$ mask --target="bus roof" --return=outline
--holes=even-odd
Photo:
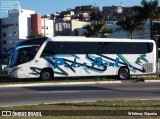
[[[91,38],[83,37],[79,36],[81,37],[77,36],[79,37],[75,36],[59,36],[55,37],[48,37],[48,40],[46,41],[57,41],[64,42],[62,41],[69,42],[154,42],[154,40],[146,39],[127,39],[123,38],[125,39],[111,38]]]
[[[57,36],[55,37],[47,37],[35,38],[27,40],[24,40],[18,43],[16,46],[25,45],[41,45],[46,41],[65,42],[150,42],[154,43],[154,40],[146,39],[127,39],[123,38],[125,39],[111,38],[91,38],[79,36]]]

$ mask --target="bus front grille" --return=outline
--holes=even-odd
[[[152,73],[153,71],[153,63],[145,63],[147,64],[143,64],[143,69],[146,71],[143,73]]]

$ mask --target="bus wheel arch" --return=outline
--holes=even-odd
[[[118,73],[118,78],[122,80],[124,80],[129,79],[130,75],[130,71],[128,67],[127,66],[123,66],[119,68]]]
[[[54,73],[52,68],[48,67],[44,68],[43,68],[40,73],[40,79],[43,80],[52,80],[54,77]]]

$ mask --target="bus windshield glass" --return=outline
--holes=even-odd
[[[11,67],[19,65],[30,61],[34,58],[36,54],[39,49],[40,46],[34,46],[28,45],[30,46],[21,46],[14,48],[11,54],[10,60],[9,63],[9,67]]]

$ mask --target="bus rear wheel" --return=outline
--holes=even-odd
[[[119,69],[118,75],[119,79],[124,80],[129,78],[130,76],[129,70],[127,68],[123,67]]]
[[[40,78],[42,80],[52,80],[53,78],[53,71],[49,69],[44,69],[41,71]]]

